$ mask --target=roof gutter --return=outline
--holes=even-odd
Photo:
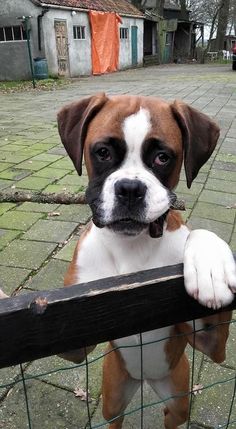
[[[70,7],[66,6],[49,4],[45,3],[37,2],[38,5],[42,7],[47,8],[58,9],[67,10],[71,11],[72,10],[80,12],[85,12],[87,13],[93,9],[89,9],[74,7]],[[144,19],[144,14],[143,16],[137,15],[128,14],[120,13],[116,12],[121,16],[124,16],[134,18]],[[103,12],[107,12],[105,11],[100,11]]]

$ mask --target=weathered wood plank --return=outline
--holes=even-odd
[[[6,299],[0,301],[0,367],[3,367],[51,355],[113,339],[185,321],[215,313],[189,297],[185,291],[183,280],[182,265],[176,265],[123,276],[114,277],[74,286],[49,291],[33,292]],[[227,309],[236,308],[236,299]]]

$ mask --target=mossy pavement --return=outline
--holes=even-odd
[[[185,199],[187,208],[184,216],[191,226],[207,228],[215,232],[229,243],[232,249],[236,252],[236,227],[235,222],[236,200],[236,73],[232,71],[230,65],[173,65],[130,70],[98,77],[83,78],[53,91],[27,91],[1,95],[0,114],[0,189],[34,190],[47,192],[70,191],[75,192],[84,190],[87,184],[86,172],[79,178],[75,172],[72,163],[65,153],[57,132],[56,113],[63,104],[103,90],[110,94],[123,94],[156,95],[168,100],[181,99],[216,119],[221,128],[221,136],[216,150],[211,158],[203,168],[190,190],[186,186],[184,172],[177,190],[178,196]],[[25,293],[31,290],[51,289],[62,286],[64,273],[72,256],[77,239],[91,214],[88,206],[69,206],[29,203],[15,204],[3,202],[0,206],[0,263],[1,287],[9,294]],[[25,376],[46,374],[27,382],[32,428],[67,429],[89,428],[86,404],[73,391],[79,387],[85,389],[86,381],[84,368],[64,369],[73,366],[57,357],[51,357],[23,365]],[[226,423],[234,388],[236,365],[236,327],[232,326],[226,363],[219,365],[214,364],[198,353],[193,382],[205,385],[226,379],[232,380],[227,383],[205,390],[193,398],[192,427],[220,427]],[[8,385],[0,389],[0,429],[22,429],[28,427],[22,382],[12,385],[8,384],[20,378],[20,370],[18,366],[0,370],[0,385]],[[102,354],[105,346],[101,344],[89,358],[91,362],[89,387],[91,399],[90,408],[94,425],[102,421],[100,400],[101,386],[101,360],[95,359]],[[145,429],[163,428],[162,410],[159,406],[145,409]],[[124,428],[138,428],[141,414],[137,412],[125,420]],[[145,404],[157,400],[149,390],[144,388]],[[236,401],[233,406],[231,429],[236,427]],[[139,407],[140,396],[138,392],[130,408]],[[57,368],[62,368],[58,373],[52,372]]]

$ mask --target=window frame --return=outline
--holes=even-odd
[[[129,40],[129,28],[127,27],[120,27],[120,40]]]
[[[23,30],[23,26],[21,25],[10,25],[6,26],[1,26],[0,29],[1,29],[3,34],[3,39],[5,40],[0,40],[0,43],[18,42],[25,42],[27,39],[25,32]],[[21,39],[19,39],[15,38],[14,29],[15,27],[19,27],[20,31]],[[6,28],[11,29],[12,39],[7,39],[6,34]]]
[[[86,40],[86,26],[84,25],[73,25],[73,39],[76,40]],[[79,35],[83,37],[78,37]],[[77,37],[74,36],[76,35]]]

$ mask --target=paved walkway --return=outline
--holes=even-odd
[[[101,91],[111,94],[127,93],[160,96],[168,100],[181,99],[215,118],[221,126],[221,136],[217,149],[211,159],[202,169],[190,190],[186,188],[184,174],[176,192],[187,201],[186,217],[193,227],[203,227],[216,232],[230,244],[236,252],[235,205],[236,201],[236,73],[232,71],[230,65],[223,66],[177,65],[131,70],[105,76],[84,78],[64,88],[49,92],[32,92],[0,95],[0,190],[8,188],[53,191],[65,190],[76,192],[85,188],[87,181],[86,174],[80,178],[75,174],[71,161],[66,157],[58,136],[55,113],[65,103]],[[0,204],[0,266],[1,284],[6,293],[17,293],[29,290],[39,290],[61,286],[64,273],[70,259],[78,236],[83,225],[88,221],[90,213],[86,206],[73,207],[27,203],[18,204]],[[85,388],[85,369],[71,369],[42,376],[36,380],[27,381],[32,424],[32,429],[67,429],[84,428],[88,419],[86,405],[72,392],[78,387]],[[194,398],[192,421],[204,426],[213,427],[226,423],[234,384],[233,380],[209,389]],[[0,428],[9,429],[27,428],[27,422],[22,383],[18,383],[12,387],[0,388]],[[219,367],[198,354],[195,372],[195,382],[205,385],[217,381],[234,377],[236,366],[235,348],[236,328],[234,324],[232,331],[226,363]],[[90,367],[90,393],[92,400],[90,404],[94,424],[102,421],[100,407],[100,385],[101,361],[95,361]],[[44,373],[65,366],[65,362],[55,356],[24,365],[25,375]],[[145,429],[163,426],[157,414],[157,406],[145,410]],[[19,367],[0,370],[0,384],[9,383],[19,378]],[[136,413],[126,420],[125,428],[139,428],[139,414]],[[145,403],[157,400],[145,389]],[[103,346],[99,346],[93,358],[101,353]],[[236,407],[234,403],[232,420],[236,420]],[[139,404],[138,395],[132,407]],[[232,423],[230,428],[236,428],[236,423]]]

